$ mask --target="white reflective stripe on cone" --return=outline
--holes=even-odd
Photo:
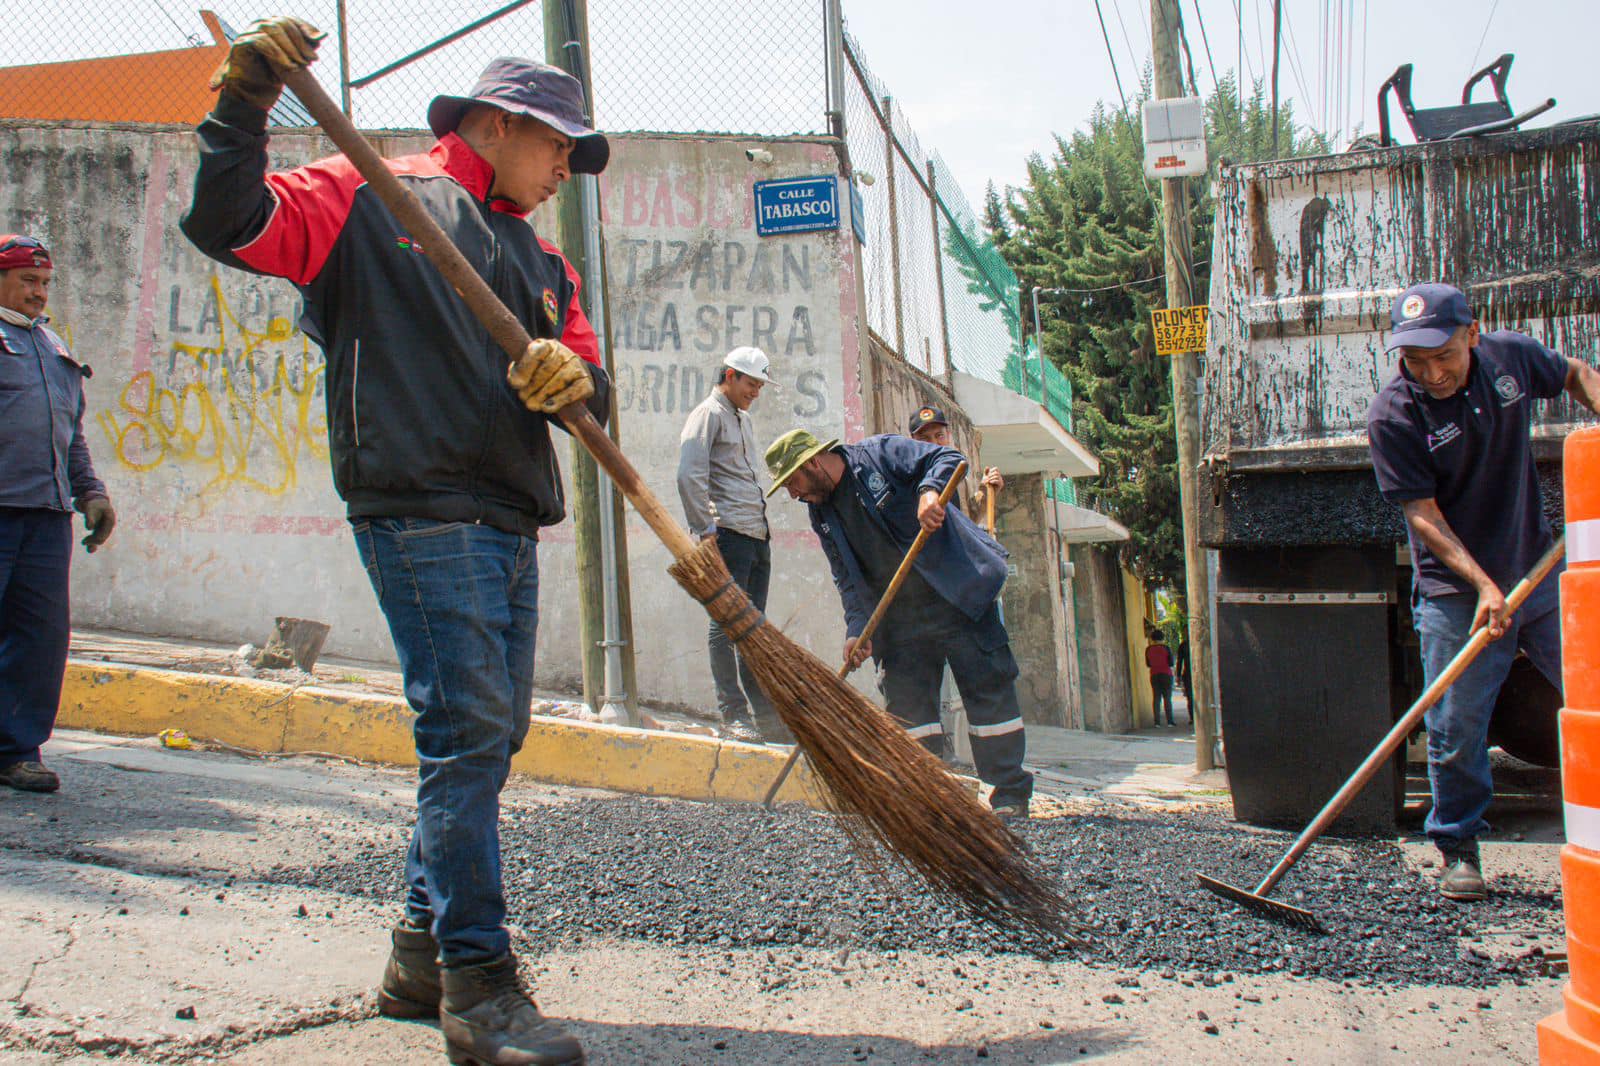
[[[1566,523],[1566,556],[1568,562],[1574,564],[1600,561],[1600,518]]]
[[[993,737],[1023,730],[1024,722],[1021,716],[1013,719],[994,724],[986,725],[969,724],[968,728],[971,734],[978,737]]]
[[[1568,802],[1564,804],[1565,814],[1565,833],[1567,842],[1591,851],[1600,852],[1600,809]]]
[[[907,730],[908,735],[914,738],[920,738],[929,736],[940,735],[944,732],[941,723],[934,722],[914,727],[909,727]]]

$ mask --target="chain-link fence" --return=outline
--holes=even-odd
[[[843,124],[865,211],[865,289],[869,325],[909,362],[935,376],[959,369],[1041,401],[1069,428],[1071,397],[1065,378],[1025,349],[1018,280],[988,238],[944,161],[924,150],[892,94],[870,71],[856,42],[846,37],[841,75]],[[594,4],[587,9],[596,123],[609,131],[716,132],[771,136],[830,133],[828,0],[659,0],[651,4]],[[196,124],[213,104],[208,82],[235,35],[268,9],[253,0],[213,0],[202,10],[167,0],[103,0],[86,8],[80,0],[34,0],[25,18],[12,19],[0,43],[0,118]],[[454,0],[297,0],[291,12],[328,31],[315,72],[364,128],[420,128],[433,95],[466,92],[487,60],[500,54],[546,58],[546,24],[559,24],[565,0]],[[288,93],[271,116],[276,125],[307,125],[311,118]]]
[[[607,130],[699,131],[775,135],[827,133],[824,3],[780,3],[773,0],[668,0],[650,4],[595,4],[588,17],[597,122]],[[211,106],[208,78],[225,56],[228,41],[257,17],[282,10],[253,0],[211,0],[203,10],[167,0],[123,0],[86,5],[58,0],[35,0],[24,18],[12,18],[0,43],[0,117],[60,120],[197,123]],[[347,99],[356,124],[366,128],[420,128],[433,95],[466,92],[488,59],[503,54],[545,59],[545,5],[536,0],[345,0],[296,0],[291,12],[329,32],[315,70],[332,96]],[[308,122],[308,118],[288,99],[272,117],[286,126]]]
[[[871,71],[857,42],[846,34],[845,123],[848,150],[865,209],[864,279],[869,326],[913,364],[938,377],[953,369],[1005,387],[1043,404],[1063,427],[1071,430],[1072,393],[1069,380],[1052,364],[1041,362],[1031,338],[1025,339],[1019,281],[986,233],[947,165],[937,154],[927,154],[888,90]],[[1051,497],[1075,504],[1073,483],[1063,479],[1046,486]]]

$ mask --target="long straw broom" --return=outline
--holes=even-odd
[[[852,647],[857,647],[871,640],[878,626],[910,572],[929,536],[927,529],[920,528]],[[764,796],[763,805],[770,809],[797,762],[803,749],[795,746]],[[960,461],[937,499],[941,508],[949,503],[967,469],[965,460]],[[836,672],[841,679],[846,678],[855,667],[848,658]]]
[[[1066,924],[1066,903],[1021,851],[1019,840],[894,721],[768,622],[732,580],[713,539],[699,544],[674,521],[622,452],[580,402],[561,409],[560,420],[600,464],[677,561],[668,571],[720,624],[750,664],[762,688],[813,763],[852,842],[869,853],[874,843],[925,880],[938,895],[1001,927],[1020,927],[1059,942],[1076,942]],[[498,343],[515,360],[535,343],[408,189],[404,188],[306,68],[284,74],[288,85]]]

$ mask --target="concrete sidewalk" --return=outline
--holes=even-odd
[[[401,697],[401,677],[394,665],[334,659],[319,660],[314,672],[251,669],[235,647],[103,631],[75,630],[60,720],[62,727],[147,737],[172,727],[214,747],[257,754],[313,753],[381,764],[414,765],[410,711]],[[532,730],[513,770],[544,782],[701,800],[759,801],[787,755],[787,749],[720,740],[704,716],[649,708],[644,729],[604,726],[583,718],[581,705],[568,694],[537,692]],[[1039,796],[1069,799],[1099,796],[1143,804],[1217,803],[1227,798],[1223,772],[1195,773],[1193,739],[1180,729],[1113,736],[1033,725],[1028,727],[1028,764],[1037,772]],[[823,805],[817,786],[803,760],[780,795],[780,801]]]

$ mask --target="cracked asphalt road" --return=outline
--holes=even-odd
[[[300,760],[253,761],[212,753],[163,751],[150,743],[69,733],[54,742],[48,756],[65,781],[57,796],[0,793],[0,921],[9,932],[0,959],[0,1063],[51,1066],[105,1061],[333,1064],[442,1062],[436,1029],[376,1018],[371,987],[381,967],[395,904],[368,885],[284,883],[286,867],[387,869],[409,834],[411,773]],[[872,942],[851,922],[825,943],[718,944],[599,928],[531,926],[518,939],[543,1008],[576,1029],[595,1064],[760,1063],[1164,1063],[1535,1062],[1534,1022],[1560,1006],[1560,979],[1534,975],[1482,988],[1446,983],[1365,988],[1359,980],[1137,965],[1133,958],[1043,961],[970,943],[942,952]],[[523,824],[551,811],[608,810],[673,825],[702,809],[515,783],[507,800]],[[1517,867],[1518,885],[1549,884],[1557,845],[1545,842],[1488,852],[1490,866]],[[1516,954],[1550,931],[1485,922],[1481,944]],[[611,908],[574,891],[569,907],[601,916]]]

